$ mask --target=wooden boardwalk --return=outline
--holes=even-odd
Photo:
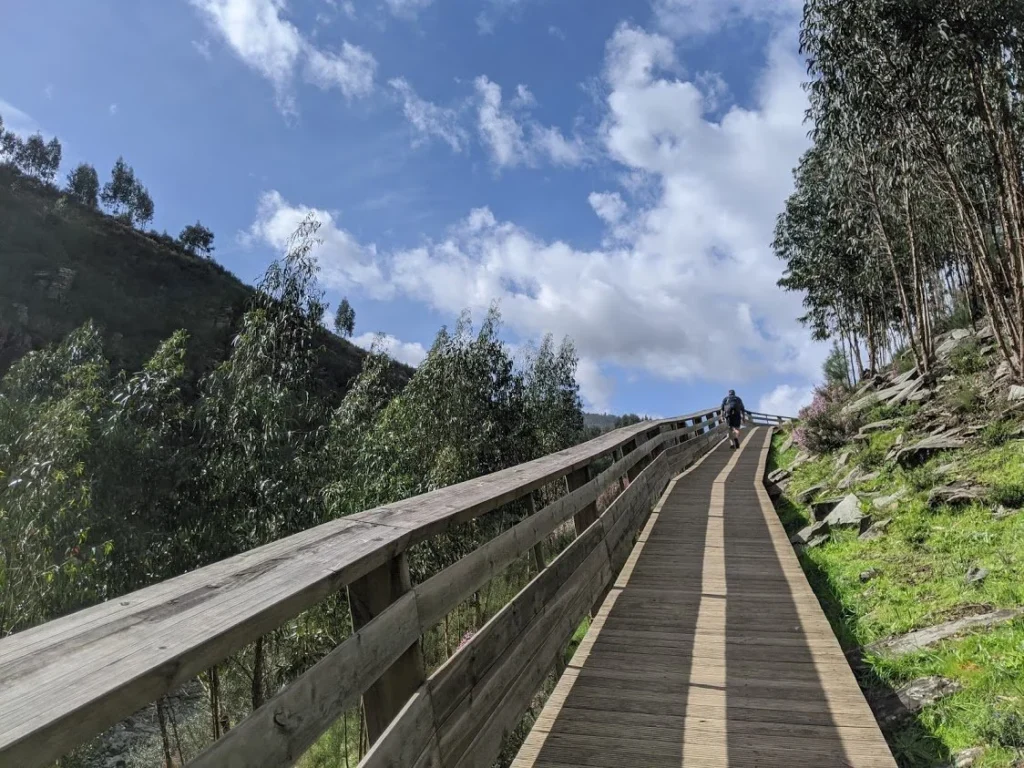
[[[670,485],[646,525],[628,561],[513,764],[515,768],[654,766],[846,766],[892,768],[896,765],[761,484],[769,443],[768,430],[749,431],[739,452],[722,445]]]

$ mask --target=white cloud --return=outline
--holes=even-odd
[[[118,113],[118,104],[114,103],[110,103],[108,110],[110,115],[113,116]]]
[[[4,129],[24,137],[38,130],[38,126],[34,119],[28,114],[2,99],[0,99],[0,115],[3,119]]]
[[[557,38],[561,40],[565,40],[566,36],[564,32],[559,27],[555,25],[550,25],[548,31],[548,33],[552,36]]]
[[[519,85],[508,110],[504,107],[501,87],[482,74],[474,82],[478,100],[478,128],[481,139],[489,151],[493,162],[500,168],[522,165],[532,166],[545,159],[557,165],[573,166],[581,164],[587,157],[587,148],[578,136],[568,140],[557,128],[541,125],[524,114],[525,109],[537,103],[534,96],[525,85]]]
[[[581,357],[578,364],[576,378],[580,388],[580,393],[585,409],[590,412],[607,413],[611,407],[611,399],[614,392],[614,382],[602,372],[599,364],[591,358]]]
[[[418,366],[426,358],[428,351],[423,345],[417,342],[404,342],[389,334],[375,333],[365,333],[350,339],[354,344],[364,349],[370,350],[375,347],[385,352],[397,361],[413,367]]]
[[[419,12],[432,4],[433,0],[385,0],[386,5],[392,14],[397,17],[407,19],[414,19]]]
[[[588,201],[595,212],[605,223],[612,225],[616,224],[626,215],[627,207],[619,192],[592,192],[588,197]]]
[[[374,79],[377,63],[374,57],[365,50],[346,41],[342,43],[341,50],[336,54],[328,53],[312,48],[308,51],[306,73],[307,79],[324,90],[336,87],[348,98],[368,95],[373,89]]]
[[[403,78],[396,78],[389,81],[389,85],[394,89],[403,101],[403,112],[406,118],[418,133],[420,142],[435,138],[443,140],[456,152],[460,152],[468,145],[469,137],[465,129],[459,125],[459,111],[439,106],[419,97],[409,83]]]
[[[327,287],[341,290],[359,286],[375,299],[387,299],[393,297],[393,290],[386,282],[379,266],[375,247],[360,245],[350,233],[336,225],[334,215],[325,210],[287,204],[278,191],[271,191],[264,194],[259,201],[256,221],[240,239],[245,246],[254,242],[263,242],[282,254],[288,249],[290,238],[308,214],[312,213],[322,223],[316,237],[323,241],[313,249],[321,268],[321,279]]]
[[[706,83],[683,79],[668,38],[623,25],[609,41],[604,76],[606,115],[599,135],[605,151],[629,183],[630,201],[617,192],[596,192],[588,200],[617,236],[599,248],[585,251],[563,241],[547,241],[484,208],[475,209],[439,238],[410,248],[384,252],[361,244],[333,224],[320,231],[330,245],[321,257],[325,264],[340,264],[345,281],[381,295],[391,294],[454,315],[465,307],[480,313],[498,298],[509,329],[521,339],[536,338],[545,333],[573,337],[585,365],[580,366],[588,403],[599,409],[610,400],[612,385],[601,369],[610,365],[672,380],[702,379],[736,385],[755,376],[785,376],[793,380],[815,381],[827,349],[812,342],[796,320],[799,299],[775,287],[783,268],[769,248],[775,217],[791,188],[791,169],[807,146],[803,65],[786,34],[773,40],[749,107],[731,106],[724,114],[709,118]],[[513,165],[537,158],[528,119],[519,120],[503,106],[500,88],[486,78],[477,78],[481,129],[497,165]],[[270,229],[286,235],[306,210],[272,193],[252,230],[257,236]]]
[[[774,23],[790,23],[799,17],[803,7],[803,0],[654,0],[653,5],[656,19],[664,30],[677,37],[692,37],[710,34],[741,19],[746,19]]]
[[[345,41],[337,54],[320,50],[305,38],[294,25],[283,16],[287,8],[286,0],[190,0],[191,4],[199,10],[211,28],[224,39],[241,60],[273,84],[280,110],[289,115],[296,111],[292,89],[295,73],[300,62],[305,58],[307,79],[323,88],[338,87],[346,97],[362,96],[372,91],[376,61],[370,53]]]
[[[795,387],[789,384],[781,384],[761,398],[757,410],[764,414],[786,416],[795,418],[801,409],[810,403],[813,397],[813,387]]]
[[[47,84],[43,90],[44,96],[49,100],[53,99],[54,91],[54,86],[51,84]]]

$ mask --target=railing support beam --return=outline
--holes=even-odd
[[[424,662],[419,639],[363,694],[368,741],[372,745],[426,679]],[[404,552],[348,586],[348,594],[354,629],[359,630],[412,588],[407,556]]]

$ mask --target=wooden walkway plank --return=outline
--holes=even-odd
[[[770,442],[770,430],[749,431],[738,451],[722,445],[670,485],[646,525],[623,570],[513,763],[513,768],[618,768],[622,766],[731,766],[850,766],[854,768],[895,768],[893,758],[772,507],[762,483]]]

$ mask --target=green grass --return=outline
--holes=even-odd
[[[871,542],[860,541],[853,532],[839,533],[830,543],[801,554],[800,559],[841,644],[846,650],[982,610],[1024,605],[1024,513],[1001,520],[992,519],[992,505],[1024,506],[1024,444],[1018,441],[984,440],[970,450],[937,456],[909,472],[882,463],[902,426],[876,434],[853,455],[850,464],[881,471],[879,479],[856,490],[872,490],[888,495],[902,489],[908,494],[889,510],[869,510],[875,519],[893,518],[886,536]],[[921,676],[942,675],[960,683],[964,688],[885,734],[901,766],[937,766],[959,750],[981,746],[987,749],[977,766],[1008,768],[1024,749],[1024,620],[946,641],[930,649],[896,659],[868,656],[862,686],[892,689]],[[779,502],[778,515],[790,533],[808,522],[808,509],[794,500],[801,489],[840,478],[848,471],[834,467],[835,457],[826,455],[796,469],[786,497]],[[954,462],[956,467],[946,477],[968,480],[991,489],[989,500],[959,509],[930,509],[925,500],[938,479],[937,467]],[[966,585],[964,575],[974,565],[987,568],[991,574],[979,585]],[[879,575],[862,584],[859,574],[873,568]],[[1016,425],[999,426],[1000,434],[1011,434]],[[779,457],[783,467],[792,458]]]

